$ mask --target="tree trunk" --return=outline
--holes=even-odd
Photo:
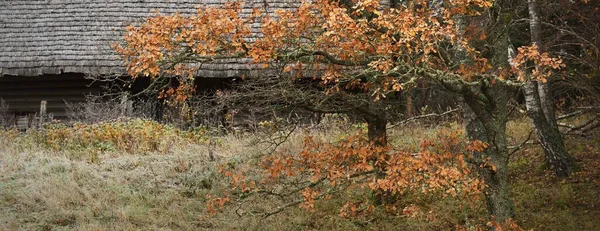
[[[386,146],[387,144],[387,118],[386,120],[383,116],[380,118],[367,118],[366,120],[368,128],[368,135],[369,141],[370,141],[377,145],[382,146]]]
[[[484,191],[487,209],[491,219],[501,223],[514,215],[513,204],[509,195],[508,170],[508,154],[506,130],[506,125],[508,118],[507,102],[515,91],[509,86],[500,81],[494,84],[487,84],[483,80],[479,86],[445,86],[460,93],[465,104],[464,113],[465,128],[467,136],[470,141],[481,141],[490,145],[481,152],[475,152],[471,161],[486,184]],[[491,32],[496,40],[491,48],[493,56],[491,61],[495,67],[508,67],[508,33],[501,27],[495,27],[501,30]],[[471,62],[466,56],[465,49],[457,49],[455,59],[465,63]],[[466,19],[461,17],[455,21],[460,31],[464,31],[467,25]],[[499,13],[504,7],[493,9]],[[508,22],[502,21],[498,24]],[[494,17],[493,20],[501,17]]]
[[[554,169],[555,173],[558,177],[568,177],[573,171],[574,162],[572,158],[567,152],[556,121],[551,94],[547,84],[534,80],[530,80],[526,84],[524,88],[527,113],[532,121],[539,141],[544,150],[546,160],[550,167]],[[530,18],[530,28],[532,44],[536,45],[540,44],[541,29],[540,28],[539,9],[536,0],[528,0],[528,7]],[[539,72],[540,67],[536,65],[535,67]]]
[[[554,105],[552,96],[550,92],[549,85],[538,81],[537,84],[538,87],[537,92],[539,96],[540,100],[540,104],[542,107],[543,114],[550,125],[558,128],[558,126],[554,112]]]
[[[533,123],[536,134],[545,154],[546,160],[550,167],[554,169],[555,173],[558,177],[566,177],[572,174],[574,162],[573,160],[566,150],[563,139],[557,126],[550,123],[543,110],[539,93],[539,86],[537,81],[529,81],[524,87],[524,91],[526,102],[527,113]]]
[[[406,106],[405,113],[407,118],[409,118],[415,116],[414,110],[413,99],[413,91],[412,89],[405,92],[406,98]]]
[[[478,172],[483,179],[487,186],[484,191],[488,213],[492,219],[501,222],[513,216],[514,215],[513,204],[509,196],[508,177],[508,152],[506,148],[505,124],[499,122],[493,127],[487,129],[477,117],[468,116],[467,119],[466,131],[470,140],[480,140],[487,143],[493,143],[486,133],[490,132],[496,132],[498,136],[493,138],[497,144],[491,145],[484,152],[474,154],[475,163],[479,165]],[[495,167],[492,167],[489,162]]]
[[[504,101],[508,99],[510,91],[495,84],[493,93],[494,97],[492,102],[484,103],[476,98],[472,93],[466,94],[464,100],[467,105],[464,111],[466,124],[466,130],[468,138],[472,141],[479,140],[485,142],[489,145],[484,151],[474,153],[474,163],[478,168],[479,175],[483,178],[487,186],[484,190],[487,208],[491,219],[500,222],[512,217],[514,214],[513,204],[509,196],[508,173],[508,154],[506,130],[507,116],[507,107]],[[493,102],[501,102],[498,104]]]
[[[388,120],[386,119],[385,115],[375,116],[368,116],[364,119],[367,123],[368,129],[368,135],[369,141],[378,146],[387,146],[387,124]],[[382,190],[377,190],[372,193],[372,204],[377,205],[390,204],[396,202],[396,197],[388,191]],[[385,172],[386,168],[386,165],[380,162],[379,165],[375,166],[377,170],[376,175],[377,178],[385,178],[386,176]]]

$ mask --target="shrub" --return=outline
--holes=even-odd
[[[267,198],[284,203],[271,210],[262,212],[263,216],[267,217],[280,212],[285,208],[293,206],[314,210],[316,201],[330,198],[352,189],[371,192],[356,200],[348,200],[339,212],[343,216],[357,216],[373,210],[373,206],[382,203],[391,209],[402,206],[394,199],[410,194],[418,194],[438,198],[450,197],[471,198],[480,196],[484,186],[482,182],[472,169],[472,165],[467,164],[472,152],[484,150],[488,146],[480,142],[467,143],[461,132],[450,130],[440,131],[433,139],[424,139],[416,153],[393,150],[389,147],[378,146],[370,142],[360,133],[332,143],[321,141],[308,136],[305,140],[304,147],[299,153],[282,152],[265,156],[259,166],[245,168],[228,165],[221,166],[220,172],[231,179],[232,189],[228,196],[212,198],[215,203],[209,203],[209,210],[214,213],[216,208],[235,202],[243,204],[252,200],[260,200]],[[251,211],[255,209],[246,208]]]
[[[154,121],[142,119],[127,119],[125,120],[116,120],[91,124],[76,123],[70,126],[61,123],[57,124],[49,124],[42,129],[33,133],[33,134],[44,147],[57,151],[70,150],[83,150],[116,151],[125,152],[131,154],[137,153],[160,152],[167,152],[176,145],[185,143],[194,144],[201,144],[208,141],[208,137],[205,129],[200,128],[192,130],[183,131],[168,125],[162,124]]]

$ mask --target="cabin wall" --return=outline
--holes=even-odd
[[[95,82],[85,78],[85,74],[73,73],[65,73],[67,74],[32,76],[0,76],[0,97],[8,106],[8,114],[15,117],[8,119],[4,118],[0,118],[0,125],[11,126],[16,124],[19,128],[24,129],[28,128],[36,120],[35,116],[40,114],[40,105],[42,100],[47,100],[46,113],[53,115],[53,119],[62,120],[68,120],[69,116],[66,109],[66,103],[75,104],[86,102],[86,96],[91,94],[98,95],[104,94],[108,85],[106,82]],[[161,121],[166,110],[171,109],[158,98],[156,94],[150,94],[148,95],[142,95],[132,98],[133,102],[133,110],[141,110],[133,113],[134,116],[143,111],[145,116]],[[216,90],[222,90],[231,88],[231,84],[235,81],[235,78],[206,78],[198,77],[196,80],[196,93],[206,95],[214,94]],[[130,95],[136,95],[142,91],[150,85],[151,80],[147,78],[140,78],[133,82],[130,89]],[[3,111],[0,104],[0,117],[7,115],[2,115]],[[87,110],[97,110],[95,109],[84,109]],[[152,109],[152,113],[147,111]]]
[[[8,112],[17,116],[17,119],[23,123],[24,118],[33,114],[39,113],[40,107],[40,103],[43,99],[47,101],[47,114],[53,113],[54,119],[64,120],[68,118],[65,107],[65,102],[72,103],[78,103],[85,102],[85,94],[100,93],[101,89],[100,84],[94,84],[91,80],[85,79],[83,74],[67,73],[66,74],[33,76],[4,76],[0,77],[0,96],[8,105]]]
[[[195,97],[189,99],[186,105],[195,111],[193,118],[185,118],[181,117],[179,106],[166,103],[164,99],[158,99],[158,91],[144,91],[151,85],[152,79],[145,77],[136,78],[133,82],[130,87],[132,98],[134,105],[134,110],[138,115],[142,114],[147,117],[149,115],[155,120],[162,122],[180,124],[185,123],[191,126],[200,125],[213,125],[215,119],[223,120],[226,112],[225,109],[221,110],[214,108],[205,108],[215,106],[214,98],[218,90],[226,90],[231,89],[233,83],[241,80],[232,77],[226,78],[219,78],[196,76],[194,86]],[[176,88],[179,84],[176,79],[172,79],[170,87]],[[143,94],[139,93],[146,92]]]

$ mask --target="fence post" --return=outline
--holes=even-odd
[[[128,101],[127,99],[126,106],[126,116],[130,117],[133,116],[133,101],[129,99]]]
[[[133,101],[129,99],[128,94],[129,93],[125,92],[121,95],[121,114],[122,116],[131,117],[133,114]]]
[[[46,100],[42,100],[40,106],[39,122],[38,127],[42,127],[45,121],[45,119],[47,112],[47,102]]]

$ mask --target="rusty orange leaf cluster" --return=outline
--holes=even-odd
[[[157,13],[138,26],[127,26],[123,44],[113,44],[113,48],[122,56],[126,64],[129,75],[133,77],[145,76],[153,78],[163,75],[176,77],[183,89],[164,93],[177,94],[177,100],[185,100],[186,96],[190,94],[189,85],[193,85],[193,81],[196,71],[202,63],[222,59],[238,57],[248,49],[246,39],[251,33],[250,23],[255,19],[255,15],[248,18],[241,18],[241,3],[230,2],[221,7],[202,7],[198,8],[195,15],[189,16],[184,16],[180,14],[164,15]]]
[[[513,71],[517,74],[519,81],[534,80],[539,80],[545,83],[549,77],[553,74],[552,70],[558,70],[565,67],[565,65],[561,59],[556,57],[552,57],[546,52],[541,53],[536,45],[519,47],[517,56],[512,60]],[[535,65],[532,67],[527,65]]]
[[[448,0],[437,3],[421,0],[396,8],[386,8],[377,0],[354,1],[352,8],[333,0],[304,1],[296,10],[278,10],[272,14],[255,8],[250,16],[242,16],[241,3],[229,3],[222,7],[199,8],[194,16],[171,15],[157,15],[147,19],[141,26],[129,26],[124,37],[125,43],[114,47],[124,58],[131,76],[145,75],[149,76],[168,75],[179,76],[181,83],[193,77],[200,64],[221,59],[247,57],[267,68],[274,62],[294,65],[284,70],[299,73],[317,73],[316,77],[326,82],[348,82],[368,76],[366,85],[373,91],[376,98],[387,92],[401,90],[405,83],[424,75],[438,75],[440,71],[454,74],[460,78],[466,78],[490,71],[489,65],[469,43],[469,39],[455,21],[456,16],[467,16],[480,14],[492,5],[493,0]],[[449,46],[457,47],[475,62],[468,67],[449,64],[447,59],[438,54]],[[252,34],[251,23],[261,23],[261,36],[249,38]],[[301,69],[311,69],[313,72],[302,72]]]
[[[207,202],[207,213],[211,215],[215,215],[218,211],[219,210],[232,201],[231,200],[229,197],[219,197],[213,198],[212,196],[208,195],[206,196]]]
[[[456,197],[471,197],[480,195],[484,187],[483,182],[473,173],[471,165],[467,164],[466,158],[470,158],[471,152],[480,151],[486,148],[487,144],[481,142],[465,143],[459,133],[449,131],[443,132],[434,140],[423,140],[418,152],[410,152],[394,151],[389,147],[383,147],[367,141],[361,134],[349,137],[337,143],[320,142],[311,137],[307,137],[304,142],[304,149],[298,153],[281,153],[264,157],[262,164],[263,170],[262,178],[258,182],[246,179],[243,173],[234,173],[230,170],[222,169],[221,171],[232,180],[233,186],[245,193],[260,192],[273,192],[274,188],[284,187],[290,192],[277,195],[299,196],[302,200],[300,207],[311,210],[315,209],[314,204],[318,199],[322,199],[334,191],[348,188],[357,187],[378,192],[384,192],[394,195],[403,195],[410,192]],[[369,208],[356,202],[350,202],[341,209],[341,214],[345,216],[361,214]],[[291,186],[285,182],[297,182]]]

